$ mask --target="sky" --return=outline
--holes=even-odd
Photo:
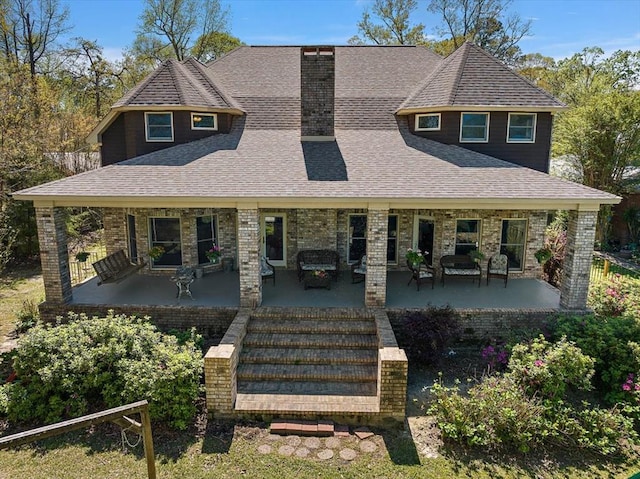
[[[566,58],[589,46],[599,46],[609,54],[619,49],[640,50],[640,0],[514,0],[510,10],[532,21],[531,35],[521,40],[519,45],[524,53],[538,53],[558,59]],[[373,0],[221,0],[230,10],[230,33],[249,45],[293,45],[324,44],[343,45],[357,33],[357,24],[366,8],[372,6]],[[97,42],[104,50],[106,57],[112,60],[118,58],[123,50],[134,41],[144,0],[60,0],[69,7],[72,27],[68,37],[80,37]],[[411,21],[425,24],[427,34],[435,34],[435,28],[439,21],[437,17],[427,11],[428,0],[418,0],[419,6]]]

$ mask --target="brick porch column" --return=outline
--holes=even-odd
[[[368,307],[384,307],[386,302],[387,258],[388,220],[388,208],[380,207],[373,207],[368,210],[367,221],[367,272],[365,282],[365,305]]]
[[[36,216],[42,269],[46,300],[49,302],[64,303],[70,302],[72,298],[72,291],[67,244],[66,227],[62,208],[46,207],[36,207]]]
[[[253,308],[260,305],[262,300],[262,284],[259,267],[260,249],[260,220],[258,207],[238,207],[238,265],[240,281],[240,306]]]
[[[582,309],[586,308],[594,241],[597,215],[596,211],[581,211],[571,210],[569,216],[566,250],[563,267],[563,275],[560,287],[560,307],[567,309]]]

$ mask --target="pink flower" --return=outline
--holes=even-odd
[[[544,361],[540,360],[536,360],[534,363],[535,366],[540,367],[544,365]]]
[[[631,386],[627,383],[626,383],[622,385],[622,389],[626,391],[630,391],[631,390]]]

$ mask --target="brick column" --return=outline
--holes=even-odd
[[[563,275],[560,287],[560,307],[567,309],[582,309],[586,308],[587,297],[592,259],[597,213],[593,211],[579,211],[571,210],[569,214],[566,249],[563,267]]]
[[[128,242],[125,211],[123,209],[113,208],[103,208],[103,221],[106,252],[107,254],[111,254],[121,249],[128,253]]]
[[[260,305],[262,300],[262,283],[259,270],[260,246],[260,223],[259,210],[257,208],[238,208],[238,265],[240,280],[240,306],[253,308]]]
[[[367,221],[367,271],[365,283],[365,305],[368,307],[384,307],[386,302],[387,259],[388,219],[388,209],[380,209],[372,208],[368,210]]]
[[[48,302],[69,303],[72,298],[72,292],[67,245],[66,227],[62,208],[46,207],[36,207],[36,214],[40,253],[46,299]]]

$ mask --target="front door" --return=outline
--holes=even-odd
[[[427,264],[433,264],[434,227],[434,220],[431,218],[420,216],[415,217],[414,229],[413,246],[422,252],[427,252],[425,260]]]
[[[271,264],[275,266],[286,266],[286,218],[285,214],[279,213],[267,213],[262,216],[262,249],[263,253],[268,259]]]

